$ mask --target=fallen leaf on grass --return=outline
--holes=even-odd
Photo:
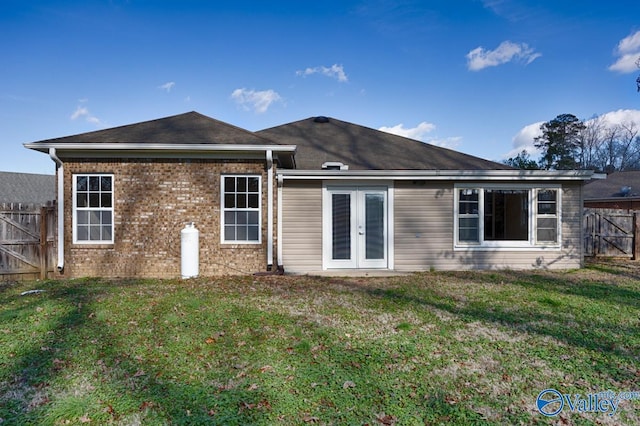
[[[248,387],[248,389],[246,390],[250,391],[258,389],[260,387],[257,384],[253,383]]]
[[[136,371],[136,373],[134,373],[133,377],[135,377],[133,378],[143,376],[146,374],[143,370],[139,369],[141,370]]]
[[[319,421],[319,418],[314,416],[306,415],[303,417],[303,421],[307,423],[315,423]]]
[[[247,403],[243,401],[240,404],[240,409],[242,410],[246,409],[251,410],[255,408],[256,404],[251,403]]]
[[[343,389],[354,388],[356,387],[356,384],[352,381],[345,381],[343,384]]]
[[[392,426],[396,424],[397,420],[398,419],[394,416],[384,414],[386,413],[382,413],[375,416],[378,422],[384,425],[388,426]]]
[[[153,402],[149,401],[143,401],[139,408],[140,411],[154,407],[155,405]]]
[[[82,423],[87,423],[91,422],[91,420],[86,414],[79,418],[79,421]]]
[[[273,367],[269,365],[266,365],[262,367],[261,366],[260,371],[263,373],[270,372],[275,370],[274,367]]]

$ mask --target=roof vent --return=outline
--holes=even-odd
[[[341,162],[326,162],[322,164],[322,169],[329,170],[348,170],[349,166],[344,164]]]
[[[315,123],[327,123],[329,122],[329,118],[325,116],[318,116],[313,119],[314,124]]]

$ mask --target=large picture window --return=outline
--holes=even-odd
[[[93,174],[73,175],[73,237],[74,243],[86,243],[111,244],[114,240],[114,228],[113,219],[114,215],[113,180],[113,175]]]
[[[457,187],[455,217],[456,245],[467,247],[528,247],[557,246],[559,242],[559,187],[539,188],[517,186],[497,185],[490,187]]]
[[[260,195],[261,181],[260,176],[231,176],[227,175],[222,177],[222,243],[261,243],[261,199]]]

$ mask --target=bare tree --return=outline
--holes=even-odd
[[[620,161],[619,170],[628,170],[637,168],[640,162],[640,138],[637,136],[639,131],[638,126],[635,122],[624,122],[619,125],[618,150],[617,155]]]
[[[638,76],[637,80],[636,78],[637,88],[638,92],[640,92],[640,76]],[[640,57],[639,57],[636,62],[637,67],[640,68]]]
[[[602,168],[598,160],[598,153],[600,148],[604,141],[605,132],[607,124],[603,116],[594,116],[593,118],[584,122],[585,126],[579,134],[580,154],[580,168],[583,169],[603,169]]]
[[[618,125],[611,125],[606,127],[603,129],[602,140],[597,152],[597,169],[608,172],[619,170],[619,163],[617,155],[618,150],[617,147],[617,141],[620,130]]]

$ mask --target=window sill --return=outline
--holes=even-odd
[[[115,245],[115,243],[89,243],[73,242],[71,248],[74,249],[113,249]]]
[[[548,244],[538,244],[534,245],[530,244],[496,245],[480,245],[478,244],[474,245],[470,244],[466,245],[458,244],[454,246],[454,251],[557,251],[561,250],[561,246],[557,244],[552,245]]]
[[[262,242],[221,242],[221,248],[254,248],[262,246]]]

